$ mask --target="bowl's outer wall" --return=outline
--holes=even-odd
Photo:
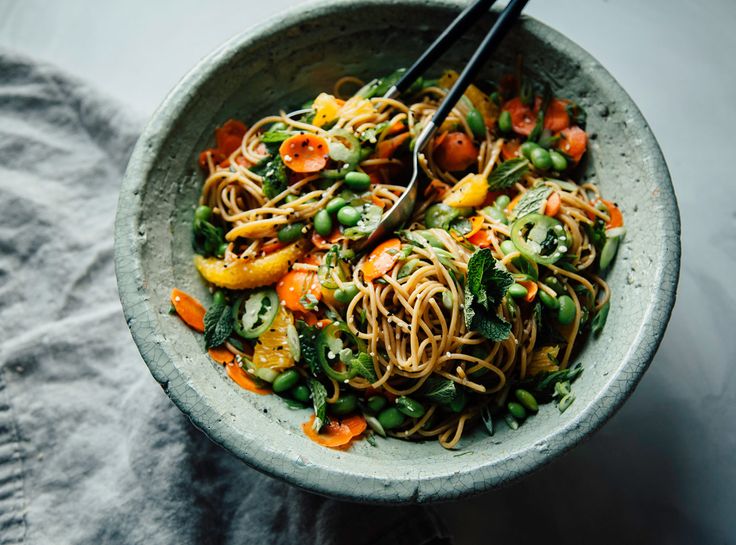
[[[152,373],[183,412],[210,437],[255,468],[312,491],[343,498],[377,502],[438,501],[479,493],[527,474],[573,446],[604,423],[632,391],[654,355],[673,307],[679,268],[679,213],[664,159],[647,124],[632,101],[600,64],[576,45],[539,22],[526,18],[509,36],[482,76],[492,79],[509,70],[518,52],[524,55],[526,73],[550,80],[560,96],[576,98],[587,111],[591,143],[585,178],[598,184],[605,196],[618,202],[624,211],[628,234],[609,278],[614,293],[608,323],[600,339],[591,339],[579,357],[586,369],[575,385],[576,401],[563,415],[551,404],[513,433],[502,427],[492,438],[479,430],[462,440],[460,452],[448,452],[432,441],[420,444],[381,439],[377,449],[363,441],[346,453],[322,448],[303,437],[299,426],[307,417],[306,411],[291,411],[275,396],[254,396],[236,387],[204,353],[201,338],[168,314],[170,289],[175,285],[208,301],[207,290],[191,265],[190,224],[203,178],[196,165],[197,152],[211,144],[213,129],[231,116],[251,122],[260,115],[297,105],[326,89],[346,73],[368,78],[408,65],[457,12],[457,3],[380,1],[324,3],[294,11],[234,38],[200,63],[179,84],[154,115],[137,144],[122,187],[116,224],[116,270],[124,311],[135,340]],[[461,66],[490,25],[490,16],[446,55],[437,68]]]

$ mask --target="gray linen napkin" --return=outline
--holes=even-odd
[[[0,54],[0,543],[69,544],[129,543],[162,544],[398,544],[449,543],[445,530],[431,511],[417,507],[397,508],[349,504],[315,496],[259,474],[213,444],[176,409],[149,374],[130,337],[118,301],[112,262],[112,229],[119,182],[140,124],[127,118],[119,108],[76,81],[55,70],[4,51]]]

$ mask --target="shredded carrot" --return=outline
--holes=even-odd
[[[376,150],[376,157],[381,158],[390,158],[401,146],[405,142],[410,138],[411,134],[408,131],[384,140],[377,145]]]
[[[240,386],[245,389],[260,395],[270,394],[271,390],[260,388],[257,385],[245,370],[236,362],[234,361],[226,364],[226,371],[229,377]]]
[[[519,284],[523,286],[527,289],[527,294],[525,297],[525,301],[530,304],[536,297],[538,289],[538,286],[536,282],[532,280],[527,281],[518,281],[518,285]]]
[[[384,208],[386,204],[385,202],[373,194],[371,194],[371,200],[373,204],[381,208]]]
[[[491,246],[492,242],[489,231],[484,229],[479,231],[470,237],[468,237],[468,241],[472,243],[472,244],[481,248],[487,248]]]
[[[550,195],[547,199],[545,206],[544,214],[548,216],[554,217],[559,213],[561,206],[561,198],[558,192],[554,191]]]
[[[451,188],[450,185],[443,182],[437,179],[433,179],[428,185],[425,189],[424,195],[427,196],[434,194],[440,201]]]
[[[285,165],[295,172],[304,173],[311,173],[320,171],[326,166],[328,158],[329,148],[328,142],[322,137],[314,134],[303,133],[295,135],[289,138],[282,143],[279,149],[280,156],[283,160]]]
[[[174,288],[171,293],[171,302],[179,317],[190,327],[199,332],[204,332],[204,317],[206,310],[197,299],[178,289]]]
[[[568,128],[570,124],[570,118],[566,108],[569,101],[553,98],[550,102],[545,112],[544,123],[544,127],[555,133]]]
[[[452,132],[450,133],[443,133],[435,144],[434,153],[434,158],[440,168],[446,171],[461,171],[466,169],[476,161],[478,156],[478,150],[471,138],[467,136],[464,132]]]
[[[303,306],[302,299],[310,293],[316,300],[320,300],[322,296],[321,287],[316,274],[310,271],[302,271],[292,270],[279,280],[276,285],[276,291],[280,300],[284,302],[285,306],[290,310],[295,311],[306,312],[309,310]]]
[[[312,243],[316,248],[325,250],[331,248],[335,244],[341,241],[344,237],[343,233],[340,231],[339,227],[335,226],[330,234],[325,238],[320,235],[314,231],[311,238]]]
[[[351,426],[345,422],[351,419],[346,419],[341,422],[332,420],[322,428],[321,432],[317,433],[313,428],[313,423],[315,419],[314,413],[308,421],[302,424],[302,428],[305,434],[313,441],[323,446],[334,448],[348,444],[356,434]],[[365,426],[364,418],[363,422]]]
[[[520,152],[519,151],[521,144],[520,140],[516,139],[510,139],[512,140],[505,141],[501,149],[501,154],[504,161],[516,158],[520,156]]]
[[[385,131],[388,136],[396,134],[406,129],[406,127],[403,123],[402,121],[396,121],[390,126]]]
[[[401,242],[397,237],[386,241],[378,245],[370,254],[362,266],[363,275],[367,281],[371,281],[390,271],[398,259],[401,248]]]
[[[602,199],[596,199],[590,203],[595,206],[596,203],[601,202],[606,206],[610,220],[605,225],[606,229],[610,229],[623,226],[624,224],[622,212],[614,202]],[[586,215],[591,219],[595,219],[595,215],[589,212]]]
[[[576,163],[579,162],[586,150],[587,146],[587,136],[584,130],[576,126],[560,131],[561,138],[558,143],[558,147]]]
[[[208,349],[208,353],[211,358],[215,361],[221,364],[227,364],[231,362],[235,359],[235,355],[223,346],[221,347],[213,347]]]
[[[285,244],[279,241],[275,242],[267,243],[262,246],[261,250],[264,255],[268,255],[277,251],[286,246]]]

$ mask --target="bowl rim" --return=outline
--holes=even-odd
[[[648,150],[650,166],[657,181],[666,210],[664,243],[656,255],[657,274],[673,281],[660,283],[652,295],[635,338],[622,363],[582,412],[547,436],[548,447],[543,456],[532,456],[533,444],[491,463],[462,467],[463,474],[493,466],[493,474],[486,474],[482,483],[459,479],[450,487],[446,481],[456,472],[449,469],[412,480],[376,475],[358,475],[339,468],[315,464],[310,471],[294,471],[299,458],[275,451],[253,436],[246,451],[222,421],[218,412],[200,400],[192,403],[190,386],[164,372],[172,368],[172,356],[160,342],[152,342],[151,320],[140,320],[141,316],[156,316],[158,312],[146,295],[143,264],[137,242],[138,218],[147,179],[157,147],[162,144],[161,129],[191,98],[192,90],[245,48],[272,34],[319,15],[344,9],[344,5],[327,0],[318,0],[295,6],[231,38],[197,63],[179,82],[156,110],[145,127],[133,151],[121,186],[115,223],[115,268],[122,307],[132,335],[149,370],[182,412],[214,441],[254,468],[307,490],[333,497],[379,503],[432,502],[471,496],[511,482],[537,470],[571,449],[602,426],[630,396],[653,358],[664,334],[675,301],[680,268],[680,216],[675,194],[663,155],[647,122],[629,95],[593,56],[557,31],[529,16],[522,16],[522,23],[531,33],[552,39],[571,56],[586,63],[586,68],[614,89],[628,108],[631,121],[640,127],[643,147]],[[461,0],[425,0],[424,4],[439,8],[459,10],[463,5]],[[361,0],[363,4],[409,7],[418,0]],[[401,480],[401,487],[386,487],[386,478]],[[345,476],[356,480],[346,487]]]

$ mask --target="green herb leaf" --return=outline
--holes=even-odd
[[[528,170],[529,166],[528,160],[524,158],[515,158],[503,162],[492,171],[488,178],[488,185],[490,190],[504,189],[512,186],[521,179]]]
[[[465,294],[464,316],[466,325],[469,329],[480,332],[485,337],[494,341],[500,341],[508,338],[512,326],[502,318],[497,315],[497,310],[508,288],[513,282],[512,275],[498,266],[489,249],[482,249],[475,252],[469,260]]]
[[[218,255],[219,247],[225,242],[223,229],[214,225],[208,221],[204,221],[195,219],[193,223],[193,230],[192,245],[195,252],[206,257],[212,256],[223,257]]]
[[[582,364],[579,362],[565,369],[551,372],[541,372],[535,375],[529,385],[530,389],[535,393],[550,396],[555,395],[557,383],[572,382],[582,373],[583,369]]]
[[[262,134],[261,138],[262,142],[267,143],[280,143],[284,141],[293,136],[293,133],[287,131],[279,130],[269,131]]]
[[[316,344],[320,331],[317,327],[310,326],[302,320],[297,320],[296,326],[300,343],[300,361],[305,362],[312,373],[315,377],[320,376],[323,372],[318,358]]]
[[[326,389],[317,379],[310,378],[308,383],[311,393],[315,416],[313,427],[315,431],[319,432],[322,427],[329,422],[326,415],[327,406],[326,399],[328,398]]]
[[[377,378],[375,371],[373,358],[368,354],[364,352],[360,352],[356,357],[349,360],[349,366],[352,374],[366,378],[371,382],[375,382]]]
[[[219,346],[223,344],[228,338],[232,332],[233,325],[231,309],[224,299],[219,300],[216,298],[205,314],[204,319],[205,333],[204,331],[205,344],[207,348]]]
[[[517,204],[511,212],[509,220],[513,221],[526,215],[532,213],[539,213],[541,209],[548,197],[552,192],[552,188],[543,184],[539,184],[525,192]]]
[[[446,405],[452,402],[455,398],[457,394],[457,389],[453,381],[441,377],[431,376],[424,384],[420,392],[424,398],[442,405]]]

